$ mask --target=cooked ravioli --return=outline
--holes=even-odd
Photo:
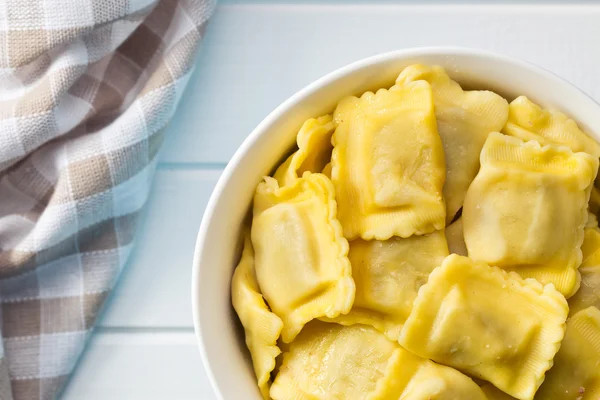
[[[480,387],[483,391],[488,400],[514,400],[514,397],[511,396],[507,394],[496,388],[496,387],[489,383],[486,383]]]
[[[334,120],[338,124],[332,139],[334,146],[332,157],[332,180],[335,186],[338,205],[338,216],[344,230],[344,235],[350,240],[357,238],[385,240],[393,236],[408,237],[414,234],[424,234],[443,229],[445,222],[445,208],[442,192],[445,176],[445,164],[442,143],[437,131],[431,86],[426,81],[417,81],[391,91],[382,89],[375,93],[367,92],[359,98],[351,96],[340,101],[334,113]]]
[[[399,347],[397,343],[389,340],[381,333],[371,327],[363,325],[345,326],[316,321],[308,324],[290,345],[289,351],[284,354],[282,366],[271,387],[270,395],[275,400],[297,400],[302,399],[325,400],[362,400],[375,390],[378,381],[384,377],[393,354]]]
[[[262,292],[270,307],[283,320],[282,341],[290,343],[306,323],[315,318],[324,317],[334,318],[341,314],[349,312],[354,299],[355,287],[351,274],[351,266],[347,257],[349,244],[342,235],[341,227],[336,218],[336,205],[333,186],[327,177],[318,173],[308,173],[297,179],[291,185],[280,188],[275,179],[267,177],[259,184],[255,195],[252,228],[252,241],[255,251],[255,264],[257,279]]]
[[[385,241],[364,241],[358,238],[350,243],[349,257],[352,267],[352,275],[356,285],[356,293],[353,307],[349,314],[339,316],[333,321],[346,325],[358,323],[371,325],[383,332],[392,340],[397,340],[403,323],[411,312],[413,302],[420,287],[425,284],[430,273],[435,267],[439,266],[448,254],[446,239],[443,230],[426,235],[407,238],[392,238]]]
[[[509,114],[508,121],[503,129],[503,133],[514,136],[526,141],[535,140],[544,145],[549,144],[567,146],[575,152],[585,152],[598,158],[600,155],[600,145],[593,139],[585,133],[581,131],[575,122],[562,113],[554,110],[547,110],[534,103],[524,96],[520,96],[511,102],[509,106]]]
[[[396,341],[391,341],[372,327],[364,325],[345,326],[314,321],[308,324],[290,346],[289,351],[284,354],[282,366],[272,386],[270,394],[274,400],[302,399],[323,400],[451,400],[459,399],[486,400],[483,392],[470,378],[453,369],[416,356],[401,348]]]
[[[583,255],[583,261],[579,269],[581,276],[581,282],[580,289],[568,301],[571,315],[581,310],[590,306],[600,307],[600,231],[597,227],[585,229],[584,240],[581,248]]]
[[[472,379],[452,368],[437,364],[427,359],[421,358],[399,347],[391,358],[385,377],[378,382],[376,391],[367,399],[372,400],[452,400],[458,399],[481,400],[487,400],[483,392]]]
[[[524,142],[520,139],[492,132],[488,137],[481,154],[481,169],[467,192],[462,217],[465,243],[471,258],[518,272],[521,276],[535,278],[544,284],[551,283],[568,298],[578,290],[580,277],[577,268],[582,261],[580,247],[583,240],[583,230],[587,220],[587,206],[591,190],[598,168],[598,158],[582,152],[574,153],[566,147],[540,146],[536,141]]]
[[[254,267],[254,254],[249,236],[247,234],[241,259],[234,273],[232,281],[232,304],[244,328],[246,344],[250,352],[259,387],[265,399],[269,399],[270,373],[274,370],[276,357],[281,353],[277,344],[283,325],[282,320],[269,310],[260,292],[256,279]]]
[[[544,286],[533,280],[524,280],[515,273],[511,273],[456,255],[449,255],[441,266],[430,274],[428,282],[422,287],[414,303],[412,312],[403,327],[399,341],[404,348],[420,356],[457,369],[471,376],[487,380],[503,391],[520,400],[532,399],[549,368],[563,338],[568,309],[566,299],[551,285]]]
[[[546,379],[536,395],[536,399],[543,400],[597,400],[600,396],[600,311],[594,306],[580,311],[570,318],[568,322],[565,336],[560,349],[554,361],[554,365],[546,375]]]
[[[463,235],[462,217],[461,217],[447,227],[445,231],[448,244],[449,252],[452,253],[463,256],[467,256],[467,251]]]
[[[432,87],[438,131],[444,147],[446,166],[446,179],[443,192],[446,203],[446,222],[450,223],[462,205],[467,189],[479,170],[479,154],[489,133],[501,130],[508,118],[508,102],[502,97],[491,91],[479,90],[463,91],[459,84],[451,79],[441,66],[412,65],[404,69],[397,79],[396,84],[402,86],[415,81],[424,80],[430,83]]]
[[[332,149],[331,139],[335,126],[331,115],[326,115],[321,117],[308,119],[302,126],[297,136],[297,142],[298,150],[293,153],[275,172],[274,177],[278,182],[280,187],[288,185],[292,183],[306,171],[313,172],[321,172],[330,161]]]

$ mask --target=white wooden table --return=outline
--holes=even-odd
[[[63,396],[64,400],[135,399],[216,400],[200,361],[193,331],[190,301],[190,274],[195,237],[208,197],[223,168],[241,142],[272,109],[296,91],[325,73],[357,59],[389,50],[418,46],[446,45],[485,48],[531,61],[563,76],[600,101],[600,5],[554,5],[450,4],[446,2],[418,5],[418,1],[392,4],[388,1],[378,4],[330,1],[325,6],[316,1],[276,1],[246,2],[238,1],[221,2],[209,27],[196,70],[170,127],[170,135],[162,154],[147,213],[134,253],[100,321],[99,326]]]

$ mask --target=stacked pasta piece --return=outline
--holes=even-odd
[[[465,91],[439,67],[414,65],[404,69],[393,87],[342,99],[333,114],[306,121],[297,135],[297,149],[273,174],[258,185],[254,199],[251,229],[247,232],[243,254],[232,281],[232,303],[242,322],[260,389],[265,399],[283,400],[320,399],[420,400],[443,399],[566,399],[600,399],[600,289],[600,232],[594,213],[600,206],[600,193],[595,187],[600,146],[561,113],[545,110],[521,96],[510,103],[491,91]]]

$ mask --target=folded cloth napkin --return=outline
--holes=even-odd
[[[172,115],[191,72],[197,48],[215,3],[211,0],[0,0],[0,305],[1,317],[0,400],[44,400],[57,398],[83,349],[99,310],[115,282],[131,250],[139,214],[147,198],[167,122]]]

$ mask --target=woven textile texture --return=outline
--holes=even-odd
[[[147,198],[167,122],[172,115],[192,70],[194,59],[207,22],[214,8],[214,0],[1,0],[0,5],[0,309],[1,313],[0,380],[0,400],[56,399],[80,356],[100,308],[114,284],[131,250],[140,212]]]

